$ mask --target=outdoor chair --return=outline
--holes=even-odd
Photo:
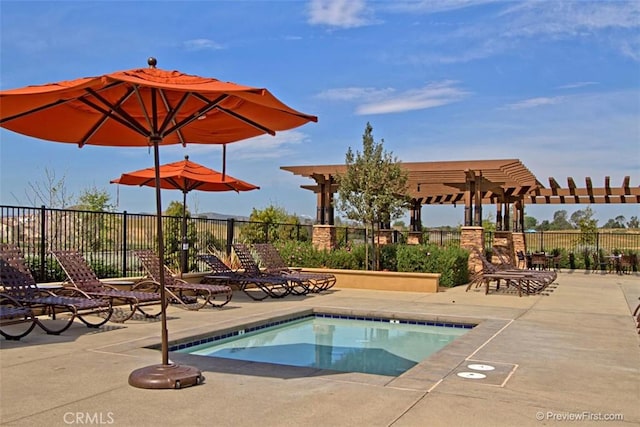
[[[307,281],[310,292],[318,292],[326,290],[334,286],[336,282],[335,275],[328,273],[320,273],[304,272],[288,267],[286,263],[277,249],[272,243],[261,243],[252,245],[267,273],[276,274],[281,274]]]
[[[87,327],[96,328],[101,326],[111,318],[113,311],[110,301],[99,298],[92,298],[81,290],[68,288],[60,290],[56,293],[39,288],[27,266],[20,249],[15,245],[3,243],[0,246],[0,284],[3,288],[2,292],[24,306],[28,307],[35,313],[43,312],[51,317],[51,321],[38,320],[37,324],[48,334],[57,335],[68,329],[76,317],[82,321]]]
[[[290,294],[299,295],[303,295],[309,293],[309,287],[307,282],[303,280],[278,274],[272,274],[264,272],[260,269],[259,265],[254,258],[248,245],[237,243],[232,245],[234,251],[240,262],[244,272],[252,277],[262,278],[266,278],[274,281],[275,285],[262,287],[258,285],[259,288],[273,298],[281,298]]]
[[[608,271],[611,272],[613,268],[612,264],[606,260],[599,252],[594,252],[592,255],[592,271],[600,271],[604,272]]]
[[[557,277],[557,272],[549,270],[524,270],[519,268],[512,264],[508,256],[504,254],[504,252],[501,248],[493,247],[492,252],[497,257],[501,264],[492,264],[484,257],[481,259],[490,263],[484,267],[492,272],[494,267],[502,271],[511,271],[521,273],[525,273],[550,282],[554,281]]]
[[[136,285],[130,290],[121,290],[100,280],[92,268],[78,251],[68,251],[52,251],[53,255],[67,275],[70,286],[83,291],[90,296],[110,300],[114,310],[114,315],[111,320],[115,322],[124,322],[132,318],[137,311],[147,318],[154,318],[161,314],[161,296],[156,285],[150,289],[140,290],[142,286]],[[145,311],[150,306],[158,306],[151,312]]]
[[[231,300],[233,292],[229,286],[223,285],[198,284],[190,283],[175,276],[173,272],[165,265],[164,268],[164,283],[165,291],[173,302],[178,303],[182,307],[189,310],[198,310],[209,304],[215,307],[220,307],[226,304]],[[161,285],[161,279],[160,260],[156,253],[150,250],[139,250],[134,252],[140,261],[149,276],[138,283],[139,286],[152,285]]]
[[[240,272],[233,270],[214,254],[201,254],[196,257],[205,263],[212,269],[212,274],[207,275],[202,279],[201,283],[210,283],[232,285],[237,285],[239,289],[252,299],[260,301],[268,297],[279,297],[288,291],[288,284],[285,278],[277,277],[269,277],[261,274],[256,276],[246,272]]]
[[[620,259],[619,260],[619,272],[622,274],[632,274],[635,263],[636,258],[635,255],[621,255]]]
[[[496,282],[496,290],[499,290],[501,282],[504,281],[508,287],[512,286],[516,288],[520,297],[523,294],[536,294],[546,290],[550,284],[554,281],[557,276],[555,272],[543,271],[539,272],[537,271],[514,269],[509,266],[497,266],[493,264],[478,250],[472,251],[482,263],[482,270],[474,275],[466,290],[468,291],[474,284],[485,287],[485,294],[489,294],[490,282]]]
[[[520,250],[516,252],[516,254],[518,261],[517,267],[520,269],[526,269],[527,267],[527,262],[526,257],[523,251]]]
[[[531,259],[531,267],[532,269],[545,270],[548,268],[548,261],[547,257],[545,253],[533,253]]]
[[[8,295],[0,293],[0,334],[9,340],[18,340],[27,335],[34,329],[37,323],[37,319],[30,307],[21,304],[13,298]]]

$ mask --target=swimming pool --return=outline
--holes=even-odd
[[[324,369],[345,372],[357,372],[390,376],[398,376],[470,330],[474,325],[460,324],[450,324],[422,321],[347,316],[316,313],[234,331],[173,346],[170,351],[200,356]]]

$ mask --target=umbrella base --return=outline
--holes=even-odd
[[[140,368],[134,371],[130,375],[128,381],[130,385],[137,388],[152,389],[178,389],[200,384],[204,382],[204,377],[199,370],[191,366],[171,364],[166,365],[160,364]]]

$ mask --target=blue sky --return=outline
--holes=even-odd
[[[511,2],[484,0],[374,1],[355,0],[255,1],[40,2],[4,0],[0,2],[0,88],[7,89],[146,66],[147,56],[157,57],[158,67],[266,88],[291,107],[319,117],[319,121],[290,131],[232,144],[227,149],[227,173],[260,186],[260,190],[241,194],[190,192],[187,203],[192,212],[215,212],[244,215],[272,204],[285,208],[288,212],[315,217],[316,195],[298,187],[312,182],[278,169],[284,165],[327,164],[343,163],[348,148],[360,149],[365,123],[371,122],[376,140],[384,139],[384,147],[403,161],[429,161],[518,158],[546,185],[550,176],[564,186],[570,176],[582,187],[587,176],[601,187],[607,175],[617,187],[628,174],[634,187],[640,183],[640,1],[535,1]],[[121,173],[153,166],[152,154],[147,149],[96,147],[44,142],[0,129],[0,204],[28,204],[25,194],[33,184],[46,182],[45,170],[62,179],[70,196],[94,187],[109,192],[119,211],[154,212],[154,190],[108,184]],[[183,156],[217,170],[221,169],[221,147],[191,145],[162,147],[160,163],[182,160]],[[462,224],[464,210],[447,207],[423,207],[423,223],[427,226]],[[639,205],[593,205],[600,225],[616,215],[640,215]],[[584,209],[586,205],[529,206],[526,214],[549,221],[556,210]],[[163,191],[163,205],[182,198],[180,192]]]

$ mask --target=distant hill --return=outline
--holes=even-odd
[[[246,216],[241,216],[237,215],[227,214],[212,212],[205,212],[203,213],[199,213],[195,215],[192,216],[197,217],[206,217],[207,219],[224,220],[231,218],[242,221],[248,221],[250,217]]]

